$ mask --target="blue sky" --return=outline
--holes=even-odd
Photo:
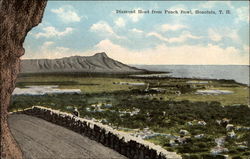
[[[76,55],[85,56],[89,56],[99,52],[106,52],[108,56],[128,64],[249,64],[249,2],[245,1],[241,2],[232,1],[232,2],[215,1],[203,2],[182,2],[171,1],[151,2],[139,1],[127,2],[105,1],[107,2],[69,1],[49,1],[41,24],[30,31],[25,41],[24,45],[26,52],[22,58],[57,58]],[[117,14],[115,10],[148,10],[151,12],[153,10],[162,11],[163,14]],[[186,11],[190,10],[195,13],[195,10],[206,11],[214,10],[217,14],[195,14],[190,15],[184,14],[180,14],[181,10]],[[164,14],[165,10],[178,11],[179,14]],[[225,10],[230,10],[230,14],[225,14]],[[224,14],[219,14],[219,10],[223,10]]]

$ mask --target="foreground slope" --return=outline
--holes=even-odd
[[[137,73],[144,72],[144,70],[129,66],[122,63],[111,58],[109,58],[104,52],[102,53],[98,53],[92,56],[75,56],[67,57],[59,59],[34,59],[22,60],[21,63],[21,73],[44,73],[63,72],[80,72],[101,73]]]
[[[15,138],[24,154],[24,157],[29,159],[46,158],[64,158],[66,159],[75,158],[108,159],[126,159],[126,158],[113,150],[106,147],[88,138],[62,127],[48,122],[39,118],[34,117],[21,114],[16,115],[9,115],[9,123],[11,131],[14,137]]]

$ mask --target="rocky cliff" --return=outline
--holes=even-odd
[[[92,56],[75,56],[67,57],[59,59],[40,59],[22,60],[21,63],[21,73],[44,73],[63,72],[76,72],[107,73],[133,73],[144,72],[144,70],[129,66],[122,63],[113,59],[108,57],[106,53],[102,52],[103,53],[98,53]]]
[[[14,90],[17,74],[19,73],[20,63],[20,58],[24,53],[23,43],[26,36],[29,31],[34,27],[40,23],[43,15],[47,0],[0,0],[0,50],[0,75],[1,83],[0,89],[1,99],[0,98],[1,109],[1,158],[16,158],[14,159],[22,158],[22,153],[19,148],[11,134],[8,126],[7,119],[8,114],[7,110],[12,92]]]

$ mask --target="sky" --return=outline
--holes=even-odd
[[[186,2],[182,1],[132,1],[128,2],[124,1],[98,1],[94,2],[86,1],[48,1],[42,22],[28,33],[24,45],[26,51],[22,59],[46,58],[51,59],[73,56],[77,55],[82,56],[90,56],[100,52],[105,52],[110,57],[127,64],[146,64],[150,65],[171,64],[189,64],[197,65],[201,64],[212,65],[249,65],[249,1],[209,1],[205,2],[197,1],[190,1]],[[213,11],[217,14],[195,14],[195,10],[206,11]],[[116,10],[130,11],[135,9],[136,13],[126,14],[116,13]],[[179,14],[165,14],[165,10],[172,11],[177,11]],[[187,11],[191,10],[193,14],[180,14],[180,10]],[[151,13],[139,14],[138,10],[150,11]],[[151,14],[152,10],[157,11],[162,11],[162,14]],[[230,10],[230,14],[226,14],[226,10]],[[223,14],[218,13],[221,9]]]

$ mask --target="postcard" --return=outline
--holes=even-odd
[[[101,159],[120,158],[148,159],[235,158],[250,159],[250,121],[249,84],[249,1],[51,1],[13,2],[9,3],[0,2],[0,9],[3,20],[0,25],[3,30],[1,43],[6,56],[1,55],[1,146],[2,158],[86,158]]]

